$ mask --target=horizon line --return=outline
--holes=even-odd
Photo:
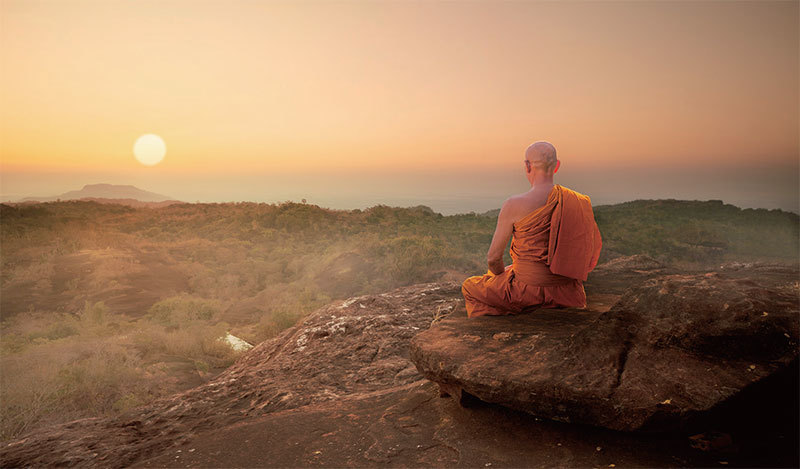
[[[107,200],[134,200],[143,204],[160,204],[166,202],[174,202],[170,205],[179,203],[184,204],[198,204],[216,205],[237,204],[278,205],[291,204],[315,206],[323,210],[346,211],[365,210],[376,207],[383,207],[403,209],[411,209],[419,207],[424,207],[429,209],[434,213],[444,216],[468,215],[473,214],[478,215],[498,210],[500,207],[479,212],[474,210],[447,214],[438,212],[428,205],[424,203],[413,205],[393,205],[378,202],[365,208],[354,207],[340,208],[326,206],[311,202],[306,202],[288,199],[271,201],[238,200],[216,201],[187,201],[179,199],[167,199],[159,201],[143,201],[133,198],[86,197],[76,199],[65,199],[41,201],[37,200],[2,200],[5,196],[0,193],[0,204],[34,205],[38,204],[72,202],[92,202],[96,199]],[[661,201],[688,202],[698,202],[702,203],[715,202],[734,207],[740,210],[765,210],[770,212],[779,211],[800,216],[800,213],[789,209],[779,208],[753,207],[744,207],[729,203],[721,199],[704,199],[648,198],[638,198],[611,203],[593,204],[593,208],[605,207],[637,202],[657,202]],[[117,205],[126,205],[119,202]],[[137,208],[148,208],[146,207],[133,207]]]

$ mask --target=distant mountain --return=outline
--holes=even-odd
[[[39,197],[25,197],[17,202],[42,202],[62,200],[95,199],[131,199],[141,202],[157,202],[172,201],[177,200],[167,196],[147,191],[138,188],[132,185],[120,185],[100,183],[101,184],[87,184],[81,190],[77,190],[66,192],[60,195]]]

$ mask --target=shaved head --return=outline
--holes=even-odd
[[[549,172],[550,170],[554,169],[557,161],[557,156],[555,147],[547,141],[537,141],[529,146],[526,150],[525,155],[525,159],[535,166],[544,169]]]

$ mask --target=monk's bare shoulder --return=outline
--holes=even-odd
[[[506,199],[503,204],[501,210],[503,217],[512,221],[518,220],[524,211],[527,204],[525,193],[513,195]]]

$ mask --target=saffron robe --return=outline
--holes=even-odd
[[[510,252],[513,263],[500,276],[492,273],[467,278],[462,285],[462,292],[465,299],[468,317],[515,314],[532,307],[546,308],[563,307],[586,307],[586,298],[583,283],[592,269],[596,266],[602,246],[601,234],[595,220],[589,197],[560,185],[554,185],[545,204],[514,223]]]

